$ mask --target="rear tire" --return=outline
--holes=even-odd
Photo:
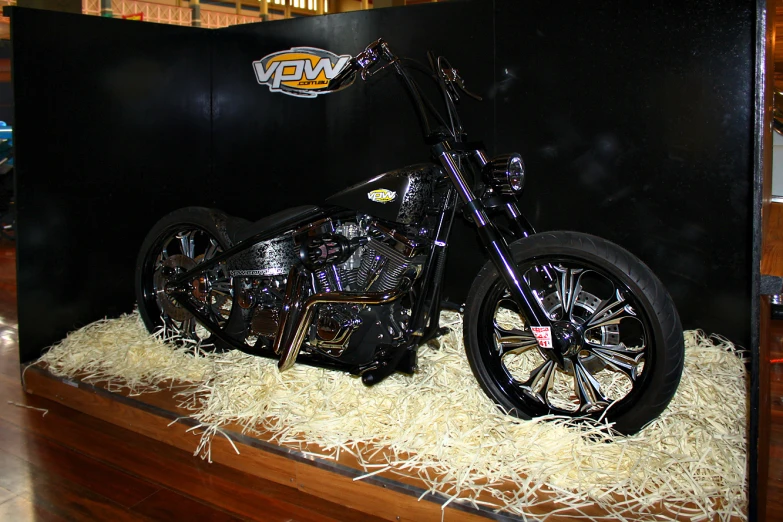
[[[470,290],[464,316],[464,336],[467,355],[472,371],[486,394],[508,413],[526,419],[547,414],[609,420],[620,433],[633,434],[664,411],[676,391],[683,370],[684,344],[681,323],[673,302],[661,283],[646,265],[622,248],[601,238],[573,232],[553,232],[534,235],[511,244],[510,248],[525,281],[538,296],[539,305],[557,324],[572,323],[568,327],[579,331],[579,341],[560,360],[552,349],[540,348],[527,322],[508,292],[505,283],[493,264],[489,262],[481,269]]]
[[[177,274],[188,270],[230,248],[232,243],[225,229],[226,215],[217,210],[200,207],[189,207],[174,211],[160,220],[149,233],[142,245],[136,264],[136,294],[140,315],[147,329],[153,334],[163,329],[164,338],[205,347],[220,347],[209,331],[196,321],[194,316],[163,291],[165,282]],[[214,323],[221,326],[227,323],[233,304],[230,278],[225,264],[218,264],[207,272],[198,282],[194,281],[189,298],[209,314]]]

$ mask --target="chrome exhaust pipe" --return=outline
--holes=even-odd
[[[399,289],[387,292],[361,293],[339,292],[320,293],[310,296],[302,305],[301,301],[307,279],[297,269],[292,269],[289,275],[289,280],[286,290],[286,296],[280,323],[274,345],[275,352],[281,355],[278,364],[279,371],[285,371],[293,365],[304,341],[306,333],[312,322],[313,316],[317,305],[338,303],[343,304],[376,305],[389,303],[398,299],[407,292],[409,285],[402,284]]]
[[[274,352],[279,355],[282,352],[291,331],[291,326],[296,323],[300,316],[302,311],[302,302],[307,285],[308,279],[296,267],[292,267],[289,271],[283,305],[280,313],[278,329],[273,346]]]

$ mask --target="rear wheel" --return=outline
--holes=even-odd
[[[196,343],[204,347],[213,347],[218,344],[209,330],[199,323],[192,314],[166,290],[166,284],[174,278],[225,251],[232,245],[219,223],[225,223],[225,215],[215,210],[198,207],[179,209],[161,219],[150,232],[144,242],[137,261],[136,274],[136,289],[139,312],[148,330],[153,333],[162,331],[164,338],[184,343]],[[231,279],[226,264],[220,263],[202,273],[187,284],[187,300],[210,319],[212,326],[224,328],[229,320],[233,305]]]
[[[503,279],[491,263],[486,264],[473,283],[465,311],[465,346],[472,370],[485,392],[508,413],[524,418],[551,414],[573,417],[607,418],[620,433],[633,434],[663,411],[676,391],[683,367],[684,346],[680,321],[670,297],[660,282],[643,263],[618,246],[600,238],[572,232],[555,232],[531,236],[510,246],[525,282],[537,296],[537,305],[551,318],[553,331],[566,335],[570,343],[560,350],[540,346],[526,319],[511,296]]]

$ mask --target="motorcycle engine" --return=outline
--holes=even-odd
[[[341,292],[382,293],[397,290],[406,274],[418,276],[425,258],[425,249],[420,242],[370,219],[362,218],[347,222],[322,224],[319,231],[309,230],[306,237],[299,236],[300,258],[311,273],[313,293]],[[403,338],[408,319],[408,313],[399,300],[389,304],[373,305],[333,304],[320,306],[309,333],[309,346],[321,353],[350,364],[362,364],[372,361],[378,346],[395,343]]]

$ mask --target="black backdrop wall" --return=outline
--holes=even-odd
[[[676,301],[686,327],[721,333],[749,348],[750,326],[754,79],[755,6],[753,2],[603,2],[598,11],[592,2],[573,2],[563,11],[524,2],[500,2],[496,20],[496,64],[495,145],[499,151],[521,146],[530,172],[530,184],[524,198],[530,219],[542,229],[576,229],[609,238],[629,249],[654,269]]]
[[[296,46],[320,47],[341,54],[354,54],[381,35],[401,54],[423,59],[426,48],[447,55],[485,101],[462,104],[470,136],[484,139],[492,152],[520,151],[526,159],[530,179],[522,202],[539,230],[576,229],[611,238],[639,256],[657,272],[674,297],[686,326],[721,333],[747,347],[750,340],[751,267],[755,2],[706,1],[693,8],[678,2],[565,1],[557,4],[490,0],[431,4],[234,27],[212,31],[21,9],[12,11],[19,217],[18,244],[21,361],[28,361],[76,326],[132,309],[134,257],[146,231],[166,212],[185,205],[213,205],[252,219],[301,202],[314,202],[348,184],[406,164],[428,160],[413,113],[396,79],[380,78],[310,100],[274,93],[256,82],[250,63],[272,52]],[[482,259],[469,227],[458,228],[446,283],[450,300],[461,301]]]
[[[76,326],[133,309],[133,273],[136,253],[145,233],[144,229],[171,206],[190,204],[190,195],[206,189],[216,193],[220,185],[211,178],[210,43],[207,30],[138,23],[47,11],[16,8],[12,9],[13,77],[15,92],[15,157],[18,233],[17,245],[20,358],[24,363]]]

